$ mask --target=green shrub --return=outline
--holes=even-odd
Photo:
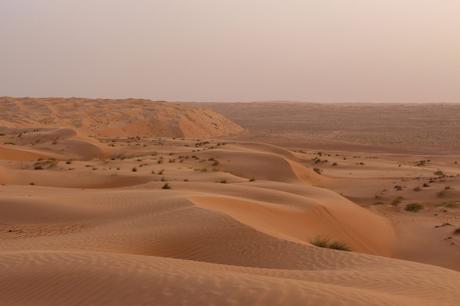
[[[433,173],[437,176],[445,176],[444,172],[440,170],[438,170]]]
[[[423,205],[422,205],[418,203],[409,203],[411,204],[407,204],[405,208],[406,211],[415,212],[417,212],[423,209]]]
[[[395,198],[391,203],[391,205],[396,206],[400,204],[404,198],[401,196],[399,196]]]
[[[312,245],[323,248],[327,248],[329,244],[329,240],[328,238],[316,237],[311,242]]]
[[[332,249],[344,251],[350,251],[350,248],[343,242],[335,241],[330,244],[329,243],[329,248]]]
[[[322,174],[322,170],[318,168],[314,168],[313,171],[317,172],[316,173],[321,175]]]
[[[347,245],[346,243],[339,241],[332,241],[328,238],[321,237],[317,236],[319,237],[314,238],[310,243],[315,246],[323,248],[327,248],[336,250],[345,251],[351,251],[351,250]]]

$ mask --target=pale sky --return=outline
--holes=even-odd
[[[283,100],[329,102],[460,102],[460,0],[130,0],[0,0],[0,96],[68,96],[117,98],[132,97],[165,100],[210,101],[240,101]]]

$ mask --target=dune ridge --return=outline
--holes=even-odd
[[[397,204],[365,204],[378,199],[394,201],[395,196],[413,197],[413,193],[424,197],[443,190],[442,201],[456,201],[456,173],[460,171],[444,159],[417,166],[401,157],[362,157],[345,153],[308,152],[303,150],[290,150],[274,145],[218,137],[241,130],[225,120],[217,123],[213,113],[169,103],[132,100],[117,101],[66,99],[4,99],[1,107],[8,112],[0,118],[0,202],[0,305],[7,305],[369,305],[458,305],[460,280],[457,237],[446,239],[459,219],[453,211],[456,205],[425,207],[423,218],[402,210]],[[432,190],[416,192],[405,186],[415,181],[420,185],[424,177],[431,180]],[[436,179],[428,176],[441,167],[449,176]],[[73,105],[80,106],[75,112],[86,115],[80,118],[66,112]],[[164,113],[160,122],[153,124],[154,114]],[[440,190],[437,184],[450,183],[450,189]],[[213,122],[222,126],[215,132]],[[326,240],[326,245],[318,245],[318,240]],[[449,224],[438,228],[433,225]]]
[[[139,136],[188,137],[203,138],[225,136],[238,134],[244,131],[241,127],[217,113],[208,109],[196,107],[184,104],[135,99],[114,100],[106,99],[62,98],[22,98],[0,97],[0,126],[12,128],[68,128],[76,130],[83,134],[109,137],[124,136]]]

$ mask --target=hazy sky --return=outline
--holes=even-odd
[[[138,97],[167,100],[234,101],[269,100],[326,101],[460,102],[460,0],[130,0],[0,0],[0,96],[71,96],[94,97]]]

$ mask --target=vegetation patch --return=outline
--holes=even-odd
[[[444,176],[445,176],[444,172],[440,170],[437,170],[437,171],[433,173],[437,176],[443,177]]]
[[[34,163],[33,168],[36,170],[40,170],[49,169],[55,167],[58,163],[56,159],[50,159],[42,160],[44,159],[39,159]]]
[[[336,250],[345,251],[351,251],[351,250],[345,242],[337,241],[332,241],[328,238],[321,237],[317,236],[319,237],[314,238],[310,243],[315,246],[323,248],[327,248]]]
[[[411,212],[417,212],[423,209],[424,208],[423,205],[422,205],[418,203],[411,203],[406,205],[405,210]]]
[[[396,206],[400,204],[404,198],[401,196],[399,196],[395,198],[391,203],[391,205]]]

